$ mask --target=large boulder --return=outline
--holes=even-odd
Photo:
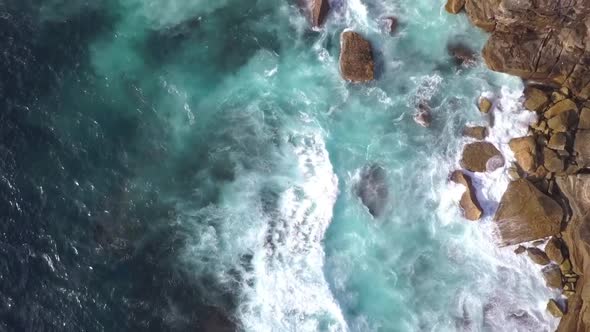
[[[329,0],[311,0],[310,5],[311,20],[314,27],[319,27],[323,25],[327,16],[329,12],[330,8]]]
[[[450,13],[455,14],[459,13],[463,8],[465,4],[465,0],[447,0],[447,2],[445,6],[445,10]]]
[[[461,198],[460,203],[463,213],[465,218],[469,220],[479,220],[481,217],[483,212],[475,194],[475,190],[472,184],[471,178],[467,175],[462,172],[457,170],[453,172],[451,176],[451,180],[456,183],[463,185],[466,189]]]
[[[504,165],[504,159],[501,153],[492,143],[486,142],[476,142],[465,145],[463,152],[462,158],[460,161],[461,166],[466,169],[473,172],[481,172],[492,171]]]
[[[515,156],[516,160],[518,164],[524,171],[528,173],[534,173],[537,167],[536,160],[536,143],[534,137],[530,136],[525,137],[515,138],[510,140],[509,145]]]
[[[368,209],[370,214],[375,217],[381,216],[386,207],[389,194],[387,183],[387,175],[385,169],[378,165],[372,165],[364,167],[361,171],[359,181],[355,187],[355,191],[357,195],[361,200],[361,201]]]
[[[562,286],[562,274],[560,269],[558,265],[552,264],[551,265],[545,266],[542,270],[543,276],[545,280],[548,287],[555,288],[561,288]]]
[[[564,253],[565,250],[563,242],[560,238],[554,237],[552,237],[548,242],[545,248],[545,252],[550,260],[551,260],[557,263],[558,264],[560,264],[565,260]]]
[[[372,49],[370,43],[358,33],[353,31],[344,31],[341,35],[340,71],[344,79],[354,82],[366,82],[374,79],[374,63]]]
[[[550,263],[550,261],[546,254],[541,249],[534,247],[530,247],[532,248],[527,248],[527,253],[530,259],[535,263],[541,265],[546,265]]]
[[[578,116],[577,111],[573,110],[567,110],[569,111],[562,112],[551,118],[547,119],[547,124],[549,128],[556,132],[566,132],[577,125],[578,120]]]
[[[544,194],[526,179],[520,179],[510,183],[500,202],[498,209],[494,217],[498,227],[498,231],[503,245],[511,245],[535,240],[558,234],[561,229],[561,225],[564,214],[560,205],[551,198]]]
[[[558,102],[554,105],[549,108],[544,114],[546,118],[551,118],[560,114],[564,112],[573,111],[577,112],[578,110],[575,102],[570,99],[565,99]]]

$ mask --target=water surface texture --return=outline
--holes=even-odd
[[[0,306],[0,331],[551,331],[557,323],[544,312],[549,295],[537,268],[509,248],[497,249],[490,218],[507,183],[506,168],[475,178],[487,217],[478,223],[464,221],[456,205],[462,189],[447,182],[448,173],[457,167],[463,125],[489,123],[474,106],[481,93],[495,96],[498,107],[490,139],[511,158],[506,144],[510,137],[524,134],[531,117],[520,109],[521,81],[488,71],[480,61],[472,66],[457,66],[446,50],[449,44],[461,43],[478,52],[486,38],[463,17],[445,14],[442,3],[427,0],[334,0],[326,26],[314,32],[296,0],[149,0],[59,1],[7,0],[0,2]],[[342,80],[338,71],[339,35],[345,29],[353,29],[372,41],[377,65],[377,81],[356,86]],[[369,173],[382,188],[373,218],[356,194]],[[417,101],[431,106],[434,123],[426,130],[411,119]],[[399,28],[393,36],[384,30],[383,17],[398,16]]]

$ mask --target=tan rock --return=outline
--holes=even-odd
[[[532,183],[525,179],[520,179],[510,183],[501,200],[494,218],[497,224],[500,237],[503,245],[512,245],[535,240],[551,236],[559,233],[561,229],[561,223],[564,216],[563,211],[559,204],[536,188]]]
[[[524,104],[525,108],[531,111],[538,112],[542,111],[547,105],[549,101],[549,99],[546,94],[542,91],[536,88],[528,87],[525,92],[525,100]]]
[[[456,183],[463,185],[466,189],[461,198],[460,203],[464,216],[466,219],[475,221],[480,219],[483,212],[475,194],[475,190],[472,184],[471,178],[469,176],[458,170],[455,170],[451,176],[451,180]]]
[[[374,64],[373,55],[370,43],[359,34],[352,31],[344,31],[341,35],[340,71],[344,79],[354,82],[366,82],[374,79]]]
[[[590,129],[590,108],[583,107],[580,113],[580,117],[578,127],[578,129]]]
[[[555,151],[545,147],[543,150],[543,154],[544,166],[549,172],[560,172],[564,170],[564,162]]]
[[[557,302],[553,299],[550,299],[547,305],[547,311],[553,316],[557,318],[563,317],[565,313],[565,309],[564,311]]]
[[[313,27],[319,27],[323,25],[328,14],[330,9],[329,0],[311,0],[310,6],[311,8],[311,19]]]
[[[557,264],[561,264],[564,260],[564,252],[563,254],[564,246],[562,240],[556,237],[552,237],[549,241],[545,247],[545,252],[549,258],[551,260],[557,263]]]
[[[566,132],[577,124],[578,114],[577,116],[577,111],[572,110],[568,111],[562,112],[551,118],[547,122],[548,127],[554,131],[559,132]]]
[[[493,0],[495,1],[467,0],[466,1],[465,6],[465,10],[470,21],[476,26],[488,32],[494,31],[496,24],[495,18],[495,13],[498,9],[500,1]]]
[[[530,247],[532,248],[527,248],[527,253],[530,259],[537,264],[542,265],[546,265],[550,263],[550,261],[546,254],[541,249],[534,247]]]
[[[555,288],[561,288],[562,286],[562,274],[560,269],[559,266],[555,265],[556,264],[552,264],[547,266],[546,266],[542,269],[542,273],[548,287]]]
[[[463,8],[465,4],[465,0],[447,0],[447,2],[445,6],[446,11],[452,14],[456,14],[460,12]]]
[[[504,159],[499,150],[492,144],[488,142],[476,142],[465,145],[462,158],[460,162],[461,166],[466,169],[473,172],[480,172],[493,171],[504,164]]]
[[[470,137],[479,140],[484,140],[487,136],[488,135],[488,131],[487,127],[481,126],[476,126],[472,127],[465,127],[463,130],[463,136]]]
[[[567,141],[567,135],[564,133],[558,132],[551,136],[548,143],[547,142],[547,147],[554,150],[565,150],[566,145]]]
[[[578,130],[575,137],[574,144],[574,151],[576,154],[576,162],[579,164],[577,165],[582,167],[590,165],[590,130]]]
[[[567,97],[560,93],[555,91],[551,95],[551,100],[553,103],[557,103],[567,98]]]
[[[485,97],[481,97],[479,101],[478,107],[481,113],[488,113],[491,109],[493,105],[491,101],[487,98]]]
[[[573,100],[569,99],[565,99],[558,102],[554,105],[552,106],[544,113],[545,117],[549,119],[560,114],[564,112],[573,111],[577,112],[578,110],[576,104]]]
[[[571,92],[567,87],[563,86],[559,89],[559,93],[566,97],[570,97],[571,93]]]
[[[516,160],[518,164],[525,172],[530,173],[534,172],[537,168],[536,161],[536,147],[535,140],[531,135],[526,137],[515,138],[509,141],[509,146],[515,155]]]
[[[571,262],[569,259],[565,259],[560,265],[560,267],[563,273],[565,274],[572,271],[572,267]]]

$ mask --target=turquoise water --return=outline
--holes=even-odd
[[[518,109],[521,84],[517,79],[489,72],[480,61],[471,67],[456,67],[446,50],[449,43],[460,42],[477,51],[483,46],[485,35],[469,25],[464,15],[450,16],[444,11],[442,2],[365,0],[332,1],[332,11],[324,28],[313,32],[296,1],[112,0],[93,5],[53,1],[32,9],[32,20],[51,25],[81,17],[84,12],[100,13],[101,21],[81,20],[94,34],[70,43],[79,44],[82,55],[57,74],[59,83],[37,95],[35,105],[46,114],[26,121],[45,125],[65,152],[42,154],[61,176],[40,173],[46,187],[58,182],[56,192],[77,208],[73,215],[57,214],[48,234],[63,237],[48,255],[51,267],[92,283],[87,286],[71,283],[71,277],[58,278],[66,290],[83,298],[81,308],[63,299],[92,319],[58,318],[47,327],[67,322],[73,330],[187,330],[194,320],[203,325],[197,306],[215,307],[244,331],[549,331],[557,324],[543,311],[551,292],[544,287],[538,269],[508,248],[496,248],[490,216],[507,180],[505,168],[476,179],[487,216],[480,224],[462,220],[456,202],[461,189],[448,183],[447,176],[457,166],[458,154],[465,140],[459,135],[465,123],[488,123],[474,106],[481,93],[496,95],[499,113],[490,139],[505,151],[508,138],[526,133],[527,116]],[[343,82],[338,71],[339,37],[344,28],[360,32],[373,43],[379,76],[374,82],[358,85]],[[388,192],[382,214],[374,219],[354,193],[364,168],[379,164],[384,170]],[[411,118],[417,101],[427,101],[434,114],[431,128],[419,127]],[[383,17],[398,16],[401,25],[393,37],[383,30]],[[97,224],[106,235],[86,235]]]

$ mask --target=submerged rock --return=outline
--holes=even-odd
[[[512,245],[535,240],[558,234],[561,229],[561,223],[564,215],[561,206],[551,198],[544,194],[526,179],[520,179],[510,183],[501,200],[494,218],[497,224],[500,237],[503,245]]]
[[[344,79],[353,82],[366,82],[374,79],[374,64],[373,55],[370,43],[358,33],[351,31],[344,31],[341,35],[340,71]]]
[[[564,245],[561,239],[560,239],[556,237],[552,237],[547,244],[545,248],[545,251],[550,260],[551,260],[557,263],[557,264],[561,264],[564,260]]]
[[[458,170],[455,170],[451,176],[451,180],[456,183],[465,186],[466,189],[461,198],[460,203],[464,216],[466,219],[475,221],[480,219],[483,212],[475,194],[475,190],[472,184],[471,178],[469,176]]]
[[[466,145],[464,148],[462,158],[460,162],[461,166],[466,169],[473,172],[481,172],[492,171],[504,165],[504,159],[501,153],[492,143],[486,142],[475,142]]]
[[[387,175],[385,169],[378,165],[372,165],[363,168],[360,175],[360,179],[355,189],[357,195],[361,200],[361,201],[368,209],[370,214],[375,217],[381,216],[384,211],[387,204],[389,193],[387,185]]]
[[[477,54],[467,46],[461,43],[451,43],[447,45],[447,50],[449,54],[453,59],[456,66],[467,66],[474,65],[477,61]]]

